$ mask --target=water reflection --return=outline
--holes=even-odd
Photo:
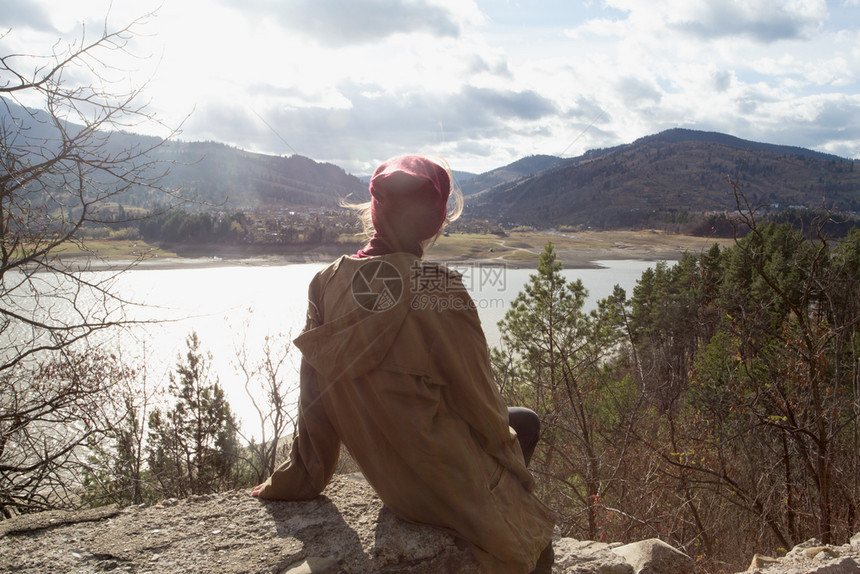
[[[122,332],[118,339],[109,343],[119,347],[125,360],[146,365],[147,386],[167,383],[169,373],[175,370],[178,357],[186,351],[185,339],[193,331],[197,332],[203,349],[212,355],[211,372],[217,375],[234,410],[250,432],[253,412],[251,403],[244,390],[244,378],[236,371],[236,349],[242,346],[251,362],[261,359],[264,338],[268,335],[289,334],[295,337],[304,325],[307,302],[307,287],[314,274],[323,268],[324,264],[290,264],[274,266],[234,265],[221,267],[158,269],[137,268],[118,276],[116,290],[123,299],[139,303],[127,308],[129,318],[142,321],[159,321]],[[497,325],[535,270],[461,265],[457,269],[464,274],[464,282],[474,298],[489,344],[498,345],[500,336]],[[562,271],[569,280],[581,279],[589,293],[588,305],[595,306],[597,301],[611,294],[617,283],[630,294],[642,272],[655,262],[625,260],[597,262],[603,267],[596,269],[571,269]],[[287,376],[298,380],[298,352],[292,354],[295,369],[288,370]]]

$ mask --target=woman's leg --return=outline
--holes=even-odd
[[[540,419],[534,411],[523,407],[508,407],[509,424],[516,432],[527,467],[538,441],[540,432]],[[554,557],[554,551],[551,540],[539,557],[535,569],[531,574],[551,574]]]
[[[523,453],[526,466],[528,465],[539,439],[540,429],[540,420],[537,414],[533,411],[524,407],[508,407],[509,424],[516,432]]]

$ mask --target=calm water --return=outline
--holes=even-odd
[[[167,383],[169,373],[174,371],[179,356],[186,351],[185,339],[193,331],[197,333],[204,351],[211,353],[211,373],[218,377],[235,412],[247,423],[242,426],[251,432],[254,411],[244,388],[244,377],[238,374],[236,366],[237,349],[245,349],[251,362],[261,359],[264,337],[283,334],[288,342],[299,333],[304,324],[307,288],[312,277],[325,264],[288,264],[276,266],[240,265],[199,268],[180,268],[163,270],[140,268],[121,274],[114,289],[126,299],[144,304],[127,309],[130,318],[143,320],[154,319],[164,322],[134,328],[116,341],[125,360],[145,365],[148,387]],[[535,271],[531,269],[467,266],[456,266],[464,275],[464,282],[475,300],[490,346],[499,344],[498,321],[503,318],[511,303]],[[617,283],[630,295],[643,270],[655,266],[654,261],[599,261],[600,269],[566,269],[563,274],[570,280],[581,279],[589,293],[589,307],[610,294]],[[298,385],[298,353],[293,353],[287,377]]]

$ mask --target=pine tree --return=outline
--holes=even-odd
[[[147,482],[148,473],[144,470],[143,437],[144,430],[142,411],[146,406],[135,402],[132,396],[128,395],[122,400],[124,412],[114,428],[97,440],[88,441],[89,454],[84,472],[82,501],[89,506],[99,506],[111,503],[123,506],[145,503],[153,498],[152,486]]]
[[[197,334],[193,332],[187,339],[188,350],[184,361],[180,360],[175,373],[170,376],[169,392],[175,399],[173,409],[154,410],[149,419],[149,467],[158,484],[157,489],[164,496],[184,497],[189,495],[209,493],[237,486],[238,478],[237,466],[239,450],[236,421],[217,379],[211,381],[209,372],[211,357],[202,352]]]
[[[562,264],[557,261],[553,245],[549,242],[540,256],[537,270],[499,324],[503,347],[492,351],[494,367],[503,392],[510,403],[528,406],[538,412],[542,422],[541,440],[532,465],[540,475],[551,477],[542,496],[558,508],[569,507],[571,498],[586,508],[587,524],[569,525],[594,539],[597,534],[597,506],[607,483],[601,483],[601,437],[602,429],[612,417],[607,414],[607,395],[617,389],[608,384],[604,372],[605,361],[614,351],[618,335],[618,315],[612,307],[624,299],[623,291],[618,290],[614,296],[601,302],[599,309],[587,314],[583,310],[588,293],[580,280],[568,282],[562,273]],[[575,511],[569,517],[575,524],[583,513]]]

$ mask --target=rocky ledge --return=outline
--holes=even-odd
[[[825,545],[816,539],[811,539],[796,546],[784,556],[778,559],[760,555],[754,556],[748,570],[737,574],[860,574],[860,533],[853,535],[849,542],[840,546],[834,545]]]
[[[321,497],[309,502],[264,502],[249,496],[246,490],[180,499],[171,499],[152,506],[123,508],[108,507],[76,512],[47,512],[0,521],[0,572],[32,573],[59,572],[89,573],[93,572],[186,573],[190,572],[299,574],[304,573],[355,574],[362,573],[391,573],[434,574],[450,572],[467,574],[479,572],[469,550],[455,538],[439,530],[403,522],[388,511],[361,475],[337,475]],[[690,557],[655,539],[623,545],[558,538],[553,541],[556,558],[555,573],[598,574],[689,574],[696,570]],[[788,569],[779,569],[780,563],[756,557],[761,574],[808,572],[835,574],[860,572],[846,568],[860,552],[860,535],[856,544],[838,548],[809,544],[782,559]],[[820,570],[807,569],[810,563]]]
[[[171,499],[152,506],[119,509],[108,507],[78,512],[45,512],[0,522],[0,571],[23,573],[65,572],[214,573],[398,573],[427,574],[480,572],[469,550],[455,538],[436,529],[403,522],[388,511],[360,474],[337,475],[321,497],[308,502],[274,502],[255,499],[243,490],[177,500]],[[555,540],[556,572],[615,574],[631,574],[642,571],[670,574],[692,572],[692,561],[685,555],[656,540],[627,545],[613,545],[564,539]],[[658,569],[641,570],[649,565]]]

